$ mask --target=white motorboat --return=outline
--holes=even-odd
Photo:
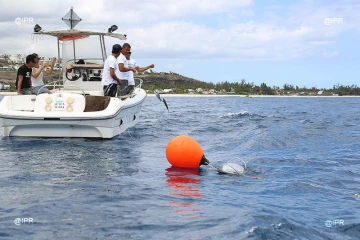
[[[63,71],[60,76],[60,80],[49,84],[55,91],[51,94],[5,96],[0,103],[0,125],[3,136],[44,137],[75,137],[98,138],[111,138],[120,134],[130,127],[134,126],[139,120],[139,114],[147,93],[141,87],[142,79],[136,79],[139,83],[131,94],[124,95],[126,84],[118,89],[117,97],[104,97],[101,82],[103,64],[106,58],[106,51],[104,37],[111,37],[126,41],[126,35],[113,33],[114,28],[109,28],[108,32],[81,31],[72,28],[81,20],[72,9],[63,19],[68,22],[70,29],[58,31],[41,31],[37,24],[34,29],[36,34],[53,36],[57,38],[58,46],[58,57],[61,61]],[[99,36],[102,58],[80,59],[76,58],[76,46],[81,44],[82,39],[90,36]],[[69,48],[71,48],[72,56],[68,58]],[[60,42],[62,46],[62,56],[60,56]]]

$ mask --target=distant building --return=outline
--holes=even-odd
[[[174,93],[174,90],[172,89],[165,89],[164,88],[163,93]]]
[[[8,64],[8,60],[4,58],[0,58],[0,64],[4,65],[5,63],[7,65]]]
[[[26,62],[26,55],[22,54],[14,54],[8,55],[2,54],[0,58],[0,64],[3,63],[17,64],[21,64],[21,65]],[[47,57],[41,56],[40,58],[40,62],[50,62],[52,61],[52,57]],[[8,56],[6,60],[5,56]]]
[[[13,67],[9,66],[2,66],[4,67],[0,67],[0,70],[13,70]]]
[[[52,56],[51,58],[49,57],[40,57],[40,61],[48,62],[52,60]]]
[[[10,90],[10,85],[4,85],[0,83],[0,90]]]
[[[9,60],[13,63],[16,63],[21,64],[25,63],[26,59],[26,56],[22,54],[13,54],[9,56]]]

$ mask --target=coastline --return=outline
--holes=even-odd
[[[208,97],[231,97],[250,98],[277,98],[275,97],[281,98],[285,98],[289,97],[294,98],[325,98],[329,97],[334,98],[339,98],[356,97],[360,97],[360,96],[323,96],[319,95],[315,96],[307,96],[287,95],[249,95],[249,97],[246,97],[246,95],[237,95],[233,94],[223,95],[217,95],[197,94],[160,94],[161,97]],[[147,96],[151,97],[155,96],[155,94],[147,94]]]
[[[327,97],[334,98],[343,98],[356,97],[360,97],[360,96],[348,96],[350,95],[342,96],[324,96],[320,95],[312,96],[307,96],[287,95],[249,95],[249,97],[246,97],[246,95],[242,95],[230,94],[225,95],[195,94],[161,94],[161,97],[212,97],[230,97],[251,98],[277,98],[275,97],[282,98],[290,97],[293,98],[329,98]],[[17,95],[17,92],[1,92],[0,90],[0,95],[5,95],[3,96],[10,95]],[[148,97],[155,97],[155,94],[147,94]]]

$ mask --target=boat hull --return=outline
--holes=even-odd
[[[147,93],[142,89],[137,89],[137,93],[133,98],[129,98],[125,100],[121,100],[117,98],[112,98],[110,103],[106,111],[94,112],[75,113],[71,114],[51,113],[37,114],[33,112],[26,112],[10,111],[0,114],[0,124],[3,136],[39,137],[68,137],[73,138],[77,137],[92,138],[99,138],[110,139],[138,123],[142,104],[145,99]]]

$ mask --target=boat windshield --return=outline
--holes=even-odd
[[[78,63],[83,64],[102,64],[103,62],[102,48],[100,44],[99,36],[88,36],[90,37],[80,39],[73,42],[72,40],[68,41],[60,41],[60,46],[62,54],[61,53],[62,61],[62,65],[63,69],[69,68],[69,65]],[[75,51],[74,49],[75,46]]]

